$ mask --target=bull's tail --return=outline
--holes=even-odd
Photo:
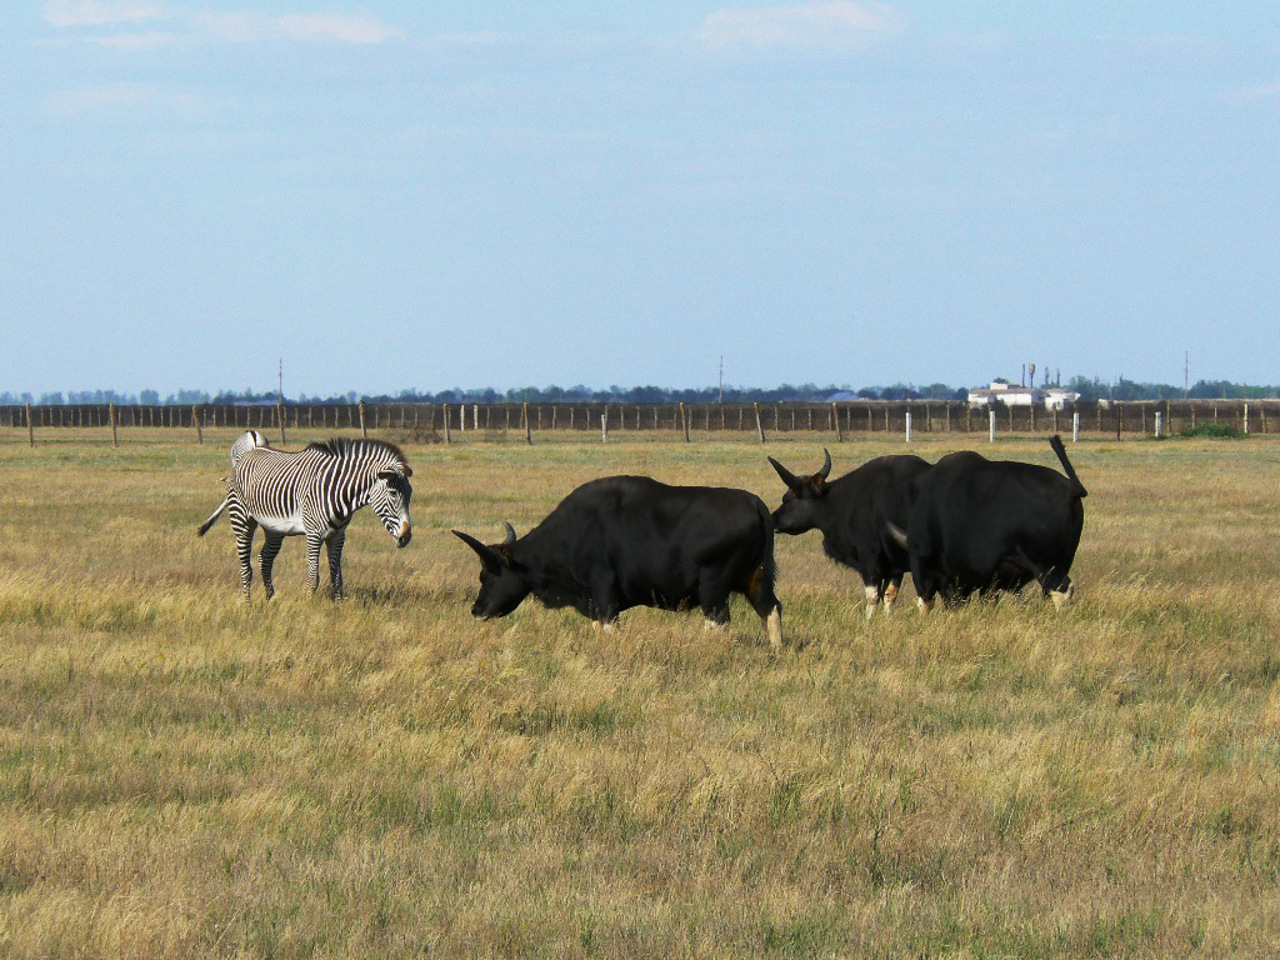
[[[761,523],[765,533],[764,537],[763,552],[755,594],[751,599],[756,610],[764,622],[768,633],[771,647],[775,652],[780,650],[783,642],[781,616],[781,605],[776,595],[777,567],[775,557],[775,533],[772,515],[762,501],[760,507]]]
[[[772,516],[766,507],[764,511],[763,525],[765,532],[764,553],[761,568],[761,584],[768,596],[775,596],[777,576],[777,569],[775,557],[775,532]]]
[[[1078,496],[1082,498],[1087,496],[1088,492],[1079,479],[1072,465],[1069,460],[1064,446],[1059,435],[1055,434],[1050,441],[1051,446],[1058,457],[1068,478],[1072,483]]]
[[[198,529],[198,536],[204,536],[207,532],[215,523],[226,509],[230,501],[230,496],[229,494],[209,517]]]

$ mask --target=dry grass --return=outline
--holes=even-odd
[[[1042,603],[1002,602],[922,617],[908,607],[866,625],[856,576],[826,561],[814,535],[779,540],[788,648],[775,658],[748,607],[735,604],[732,630],[705,634],[700,617],[630,611],[619,634],[596,635],[580,616],[530,606],[493,625],[470,621],[477,565],[450,527],[496,538],[504,518],[523,532],[576,484],[607,472],[645,472],[670,481],[743,485],[775,503],[781,490],[758,445],[621,443],[406,447],[415,469],[415,542],[402,552],[362,513],[347,543],[347,604],[305,597],[301,543],[288,541],[277,565],[277,600],[242,606],[228,528],[198,540],[193,530],[218,501],[231,434],[197,447],[163,440],[124,446],[62,442],[26,448],[24,433],[0,438],[0,955],[16,957],[890,957],[1271,956],[1280,950],[1280,465],[1274,441],[1088,443],[1069,451],[1091,493],[1077,575],[1081,602],[1060,617]],[[821,462],[820,441],[769,446],[796,471]],[[837,472],[900,443],[833,445]],[[1054,463],[1044,441],[1001,443],[998,455]],[[930,442],[922,450],[931,460],[953,446]]]

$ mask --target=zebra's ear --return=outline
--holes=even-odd
[[[377,479],[385,480],[392,483],[398,479],[407,479],[411,474],[411,470],[406,466],[402,472],[391,470],[385,470],[381,471],[376,474]]]

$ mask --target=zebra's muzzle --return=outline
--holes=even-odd
[[[411,523],[405,522],[401,527],[400,531],[396,537],[396,543],[399,548],[405,547],[410,541],[412,537]]]

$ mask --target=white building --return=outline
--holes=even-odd
[[[973,407],[990,406],[998,402],[1006,406],[1015,407],[1026,407],[1041,405],[1048,409],[1062,409],[1079,398],[1079,393],[1060,387],[1034,388],[1010,383],[1002,379],[998,379],[991,382],[987,388],[977,388],[968,392],[968,403]]]
[[[1080,398],[1080,393],[1061,387],[1048,387],[1040,391],[1042,402],[1046,409],[1064,409],[1068,404],[1072,404]]]

